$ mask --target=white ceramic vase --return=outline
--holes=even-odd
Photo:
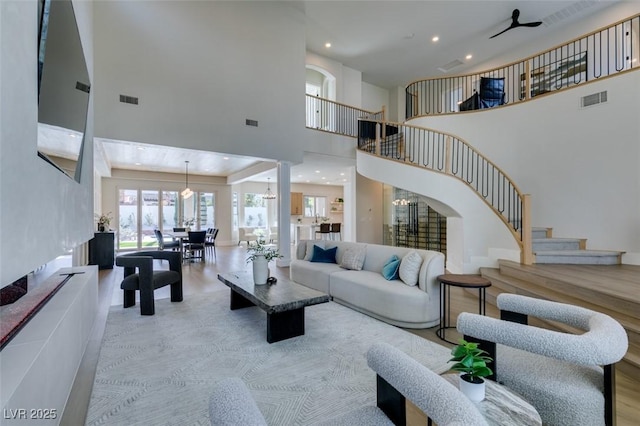
[[[480,379],[482,383],[473,383],[469,382],[462,377],[465,375],[459,375],[459,388],[462,393],[466,396],[473,402],[479,402],[485,399],[485,383],[484,379]]]
[[[253,277],[255,285],[262,285],[266,284],[269,276],[268,262],[265,257],[261,254],[256,254],[255,258],[252,262],[253,268]]]

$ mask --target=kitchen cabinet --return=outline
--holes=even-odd
[[[303,207],[303,193],[299,192],[292,192],[291,195],[291,215],[303,215],[304,212]]]

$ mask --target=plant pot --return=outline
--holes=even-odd
[[[477,382],[470,382],[468,374],[461,374],[459,377],[459,388],[462,393],[466,396],[473,402],[479,402],[485,399],[485,383],[484,379],[480,378],[476,378]]]
[[[269,276],[268,262],[264,256],[264,255],[257,254],[255,258],[252,262],[253,270],[253,274],[254,284],[258,285],[262,285],[266,284]]]
[[[101,232],[105,232],[105,226],[103,225],[99,225],[98,227],[98,231]]]

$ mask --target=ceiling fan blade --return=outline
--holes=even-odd
[[[513,26],[511,26],[502,31],[490,37],[490,39],[494,38],[498,36],[511,29],[516,28]]]
[[[537,21],[539,22],[535,22],[523,23],[519,25],[521,26],[532,27],[536,27],[540,26],[543,22],[541,21]]]

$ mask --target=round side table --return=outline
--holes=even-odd
[[[486,303],[486,288],[492,285],[489,280],[478,275],[462,274],[444,274],[437,277],[440,282],[440,323],[436,335],[441,339],[449,343],[455,344],[457,343],[446,339],[446,330],[450,328],[455,328],[455,325],[451,325],[450,316],[450,290],[452,286],[469,289],[478,289],[479,307],[479,315],[485,315]]]

